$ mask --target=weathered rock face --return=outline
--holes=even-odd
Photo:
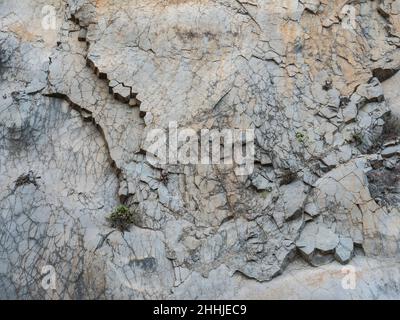
[[[358,1],[299,0],[205,1],[82,0],[22,1],[1,0],[0,11],[0,298],[104,299],[201,298],[326,298],[361,298],[400,297],[400,278],[397,271],[379,275],[375,270],[398,270],[400,254],[400,97],[397,89],[400,71],[400,0]],[[171,123],[179,130],[247,130],[254,133],[254,167],[243,176],[239,163],[207,164],[176,162],[156,163],[150,160],[151,146],[147,138],[156,130],[171,128]],[[112,228],[105,218],[121,203],[134,213],[134,225],[124,232]],[[361,274],[362,284],[349,288],[342,284],[339,265],[349,263]],[[54,287],[45,284],[46,272],[54,273]]]

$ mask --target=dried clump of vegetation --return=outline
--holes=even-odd
[[[356,131],[355,131],[352,136],[352,140],[354,141],[356,145],[361,145],[363,142],[363,137],[362,132]]]
[[[19,176],[15,182],[14,191],[18,188],[25,185],[31,184],[38,188],[39,186],[36,180],[42,178],[37,176],[32,172],[34,171],[30,171],[26,174],[23,174]]]
[[[298,179],[298,176],[297,172],[293,171],[289,169],[285,169],[283,172],[283,173],[280,178],[280,186],[287,185],[289,185],[290,184]]]
[[[389,119],[386,120],[383,130],[382,139],[384,141],[395,139],[400,137],[400,118],[396,116],[392,115]]]
[[[379,135],[372,140],[372,145],[366,150],[361,150],[369,153],[377,153],[387,143],[398,143],[400,140],[400,119],[398,116],[390,114],[392,115],[385,117],[385,122]],[[361,140],[358,144],[360,145],[365,141]]]
[[[122,232],[127,231],[128,231],[130,227],[134,224],[134,213],[131,209],[124,205],[119,205],[110,215],[110,216],[106,218],[112,228],[115,228]]]
[[[368,180],[369,184],[369,188],[371,195],[380,205],[385,206],[389,206],[398,205],[400,202],[400,164],[398,164],[391,170],[389,170],[384,167],[378,168],[367,173]]]

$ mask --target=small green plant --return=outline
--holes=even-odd
[[[303,143],[307,142],[308,138],[309,137],[305,136],[307,135],[301,132],[296,132],[296,136],[295,134],[297,140],[299,143]]]
[[[106,218],[112,228],[115,228],[121,231],[121,232],[128,231],[131,226],[134,222],[134,215],[133,211],[128,208],[129,207],[123,205],[119,205],[110,215],[110,216]]]

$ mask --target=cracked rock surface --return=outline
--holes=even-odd
[[[398,88],[400,69],[400,0],[351,1],[305,0],[255,0],[249,1],[201,0],[50,0],[0,0],[0,299],[121,299],[346,298],[400,298],[400,98]],[[145,154],[150,151],[146,139],[154,129],[167,129],[173,121],[181,129],[254,129],[255,160],[252,174],[240,176],[235,164],[153,164]],[[106,217],[121,204],[133,214],[132,226],[125,233],[110,227]],[[342,283],[344,264],[356,269],[356,286],[350,290]],[[49,291],[43,284],[43,267],[53,266],[56,286]]]

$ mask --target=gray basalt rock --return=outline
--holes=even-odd
[[[281,194],[282,194],[280,198],[283,203],[284,210],[285,214],[285,219],[288,220],[292,219],[299,215],[303,213],[304,207],[305,202],[307,197],[308,188],[302,181],[298,181],[291,184],[281,187]]]
[[[389,147],[388,147],[383,150],[382,151],[381,153],[382,157],[387,158],[389,158],[395,155],[399,155],[400,153],[400,145],[395,146]]]
[[[337,247],[339,246],[339,236],[325,226],[317,224],[311,222],[307,223],[299,239],[297,240],[296,245],[301,253],[312,265],[317,266],[325,264],[333,260],[333,256],[332,255]]]
[[[354,2],[319,0],[185,1],[1,0],[0,13],[0,298],[39,299],[92,299],[239,298],[251,294],[257,298],[270,297],[272,287],[282,299],[300,291],[318,292],[309,277],[324,273],[321,288],[337,298],[351,298],[335,284],[338,265],[356,261],[368,284],[355,289],[354,297],[369,298],[369,292],[393,298],[400,297],[398,290],[387,289],[386,283],[400,283],[400,276],[393,273],[387,279],[372,270],[398,268],[400,231],[398,159],[400,130],[393,118],[399,114],[398,78],[400,67],[399,0]],[[155,162],[170,141],[170,136],[153,150],[149,138],[155,131],[164,133],[175,126],[177,131],[188,129],[198,138],[202,131],[247,130],[255,134],[246,142],[254,144],[254,160],[229,162],[229,148],[218,148],[209,151],[220,163],[188,163],[183,159]],[[109,225],[107,217],[119,207],[130,213],[128,230],[122,232]],[[45,270],[54,270],[58,284],[54,290],[46,290],[41,281]],[[231,136],[236,146],[244,147],[243,141]],[[251,170],[242,175],[243,164],[251,164]],[[186,144],[181,141],[177,144],[181,152]],[[300,277],[298,288],[291,279]],[[230,140],[226,135],[219,144]]]
[[[340,238],[338,246],[335,249],[335,259],[341,263],[344,264],[348,263],[352,257],[353,254],[354,246],[353,242],[351,238]]]

